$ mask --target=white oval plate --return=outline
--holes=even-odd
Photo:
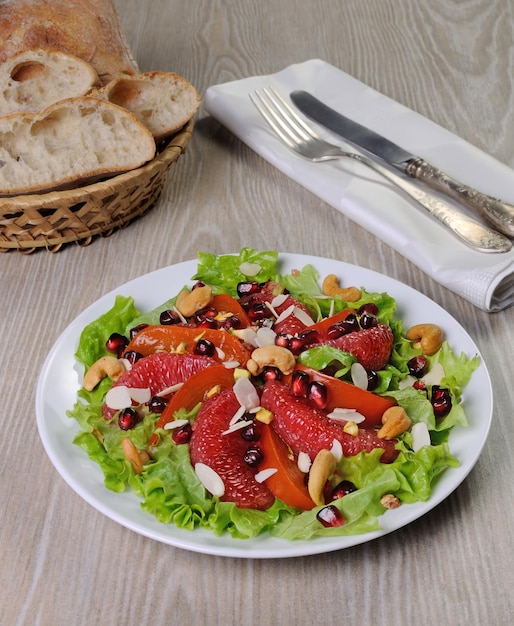
[[[122,525],[142,535],[170,545],[202,553],[240,558],[282,558],[323,553],[342,549],[372,540],[402,527],[424,515],[452,493],[466,477],[476,463],[485,443],[491,423],[493,402],[490,378],[483,360],[465,390],[463,400],[469,423],[468,428],[454,427],[450,439],[451,452],[461,461],[458,469],[448,469],[439,477],[428,502],[405,505],[385,513],[380,519],[382,530],[361,535],[321,538],[295,542],[278,539],[266,534],[253,539],[239,540],[226,536],[218,537],[203,529],[188,531],[160,523],[152,516],[141,510],[139,501],[130,490],[118,495],[104,488],[102,472],[72,440],[78,429],[77,423],[65,415],[76,400],[83,374],[74,357],[81,331],[89,323],[112,307],[116,295],[132,296],[139,310],[148,311],[160,305],[186,285],[197,270],[197,259],[157,270],[127,283],[99,299],[79,315],[60,336],[49,353],[39,378],[36,396],[36,412],[38,428],[45,450],[58,472],[76,493],[103,514]],[[279,260],[282,274],[311,262],[322,276],[332,272],[338,275],[343,283],[364,287],[367,291],[386,292],[397,300],[397,317],[404,320],[406,328],[416,323],[427,322],[438,324],[445,332],[448,341],[458,355],[463,352],[471,357],[480,353],[474,342],[458,322],[438,305],[412,288],[379,273],[342,262],[316,257],[281,253]]]

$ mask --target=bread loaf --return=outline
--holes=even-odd
[[[157,142],[165,138],[178,130],[194,116],[200,104],[200,98],[195,88],[185,79],[173,73],[159,72],[155,71],[116,78],[94,94],[129,110],[151,131]]]
[[[78,186],[89,182],[136,168],[155,157],[155,144],[152,134],[129,111],[103,100],[89,97],[79,97],[58,102],[39,113],[16,113],[0,118],[0,195],[16,195]]]
[[[55,102],[68,98],[86,95],[97,85],[98,78],[92,66],[79,58],[60,51],[52,50],[30,50],[17,53],[0,65],[0,116],[16,112],[35,112],[40,111]]]
[[[57,49],[79,57],[93,66],[99,77],[102,86],[121,74],[132,74],[139,70],[126,42],[113,0],[0,0],[0,63],[5,61],[14,54],[31,49]]]

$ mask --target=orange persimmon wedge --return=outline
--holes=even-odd
[[[239,328],[245,328],[251,325],[246,313],[238,301],[233,297],[228,294],[218,294],[213,297],[211,305],[215,310],[222,314],[230,313],[238,317],[240,324]]]
[[[288,448],[276,433],[271,425],[263,424],[260,430],[261,435],[258,444],[264,455],[264,463],[266,468],[276,468],[277,472],[266,479],[266,485],[275,496],[286,504],[304,510],[311,510],[315,505],[309,495],[305,481],[305,474],[300,471],[295,461],[290,458]]]
[[[191,376],[173,395],[161,415],[156,425],[156,428],[162,428],[168,423],[173,421],[175,412],[180,409],[184,409],[190,411],[201,402],[205,399],[205,396],[210,390],[219,386],[220,389],[229,388],[234,385],[234,369],[229,369],[222,365],[213,365]]]
[[[205,339],[212,342],[220,351],[213,355],[214,359],[225,362],[234,361],[244,366],[250,355],[250,350],[236,337],[225,330],[196,328],[174,325],[151,325],[139,331],[130,342],[125,351],[126,352],[133,350],[145,356],[159,351],[172,352],[179,351],[189,353],[193,353],[197,344],[200,339]]]
[[[350,314],[355,312],[354,309],[345,309],[329,317],[324,318],[314,324],[307,327],[306,330],[313,330],[318,332],[323,339],[325,337],[327,332],[330,327],[337,323],[345,320]]]

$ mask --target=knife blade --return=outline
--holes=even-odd
[[[509,237],[514,237],[514,206],[497,198],[492,197],[458,181],[436,167],[429,164],[422,158],[406,150],[374,131],[348,118],[332,109],[308,92],[297,89],[290,94],[291,99],[298,109],[308,117],[340,136],[355,147],[398,169],[411,178],[420,180],[435,190],[448,196],[478,213],[498,230]]]

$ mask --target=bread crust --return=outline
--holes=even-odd
[[[192,84],[184,78],[174,73],[157,71],[153,71],[129,76],[119,77],[93,93],[96,97],[100,97],[125,108],[133,113],[152,133],[157,143],[179,130],[194,116],[200,105],[200,96]]]
[[[137,63],[133,56],[125,39],[113,0],[0,0],[0,63],[6,60],[15,53],[30,49],[57,49],[74,55],[91,64],[97,73],[102,85],[123,74],[132,75],[138,71]]]

